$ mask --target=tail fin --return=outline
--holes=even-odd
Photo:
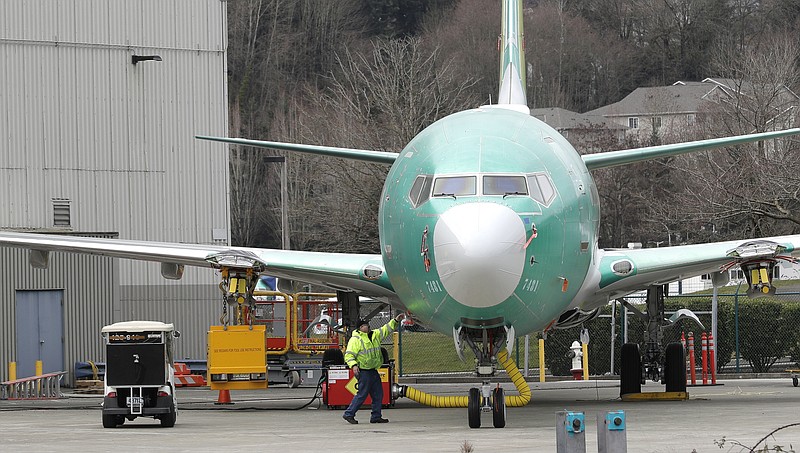
[[[502,28],[500,40],[501,51],[500,76],[500,84],[498,100],[498,104],[518,104],[527,106],[525,89],[526,73],[525,69],[522,0],[503,0],[502,15]]]

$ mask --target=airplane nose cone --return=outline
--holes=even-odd
[[[510,296],[518,285],[524,267],[526,232],[518,213],[509,208],[495,203],[468,203],[451,208],[441,215],[435,226],[433,241],[436,267],[442,284],[452,298],[465,305],[478,308],[490,307],[499,304]]]

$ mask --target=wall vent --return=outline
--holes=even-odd
[[[71,201],[67,199],[60,199],[52,198],[53,208],[53,226],[56,227],[67,228],[71,227]]]

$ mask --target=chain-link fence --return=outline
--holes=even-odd
[[[750,299],[736,287],[728,288],[731,294],[718,294],[717,318],[716,357],[718,373],[762,373],[783,371],[787,368],[796,368],[800,360],[800,292],[783,292],[771,297]],[[584,324],[589,333],[588,353],[590,375],[619,374],[620,352],[623,342],[639,343],[643,348],[645,323],[630,310],[616,302],[603,309],[598,317]],[[467,349],[463,363],[457,356],[451,336],[429,331],[417,324],[414,330],[403,329],[400,334],[398,367],[402,375],[433,373],[474,372],[474,355]],[[699,326],[691,319],[683,318],[664,330],[664,344],[681,341],[682,334],[686,337],[693,333],[695,346],[696,364],[701,364],[701,333],[712,333],[712,294],[708,293],[666,297],[665,304],[667,318],[680,308],[691,309],[698,317],[704,327]],[[573,341],[580,341],[580,326],[573,329],[550,331],[545,342],[545,360],[548,374],[559,376],[570,376],[571,360],[567,354]],[[528,360],[532,371],[538,367],[538,341],[540,334],[529,336]],[[525,342],[523,337],[518,339],[512,355],[521,369],[525,361]],[[641,311],[645,312],[645,295],[625,298]],[[387,350],[392,351],[391,339],[386,339]]]

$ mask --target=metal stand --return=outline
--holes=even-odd
[[[597,413],[597,419],[598,453],[627,453],[626,419],[624,411],[611,411],[604,413]]]
[[[586,453],[585,428],[585,417],[583,412],[576,412],[560,411],[556,413],[556,433],[557,453]]]

